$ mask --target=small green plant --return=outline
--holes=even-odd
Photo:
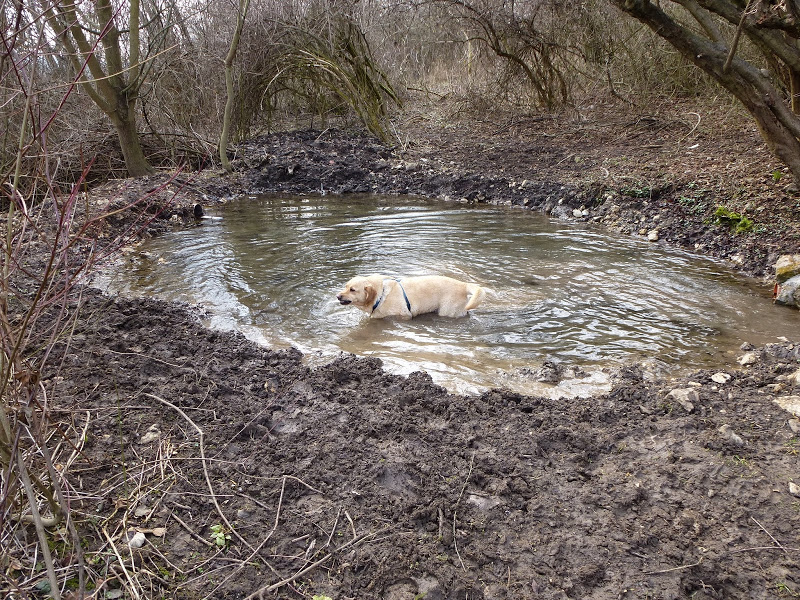
[[[312,600],[333,600],[332,598],[326,595],[325,595],[319,594],[321,595],[314,595],[312,596]]]
[[[745,457],[742,457],[738,455],[734,455],[732,458],[735,463],[741,466],[749,468],[751,467],[751,463],[750,460]]]
[[[800,453],[800,444],[797,438],[793,438],[786,442],[785,447],[786,445],[785,452],[788,454],[796,456]]]
[[[784,582],[779,582],[775,586],[778,592],[780,598],[785,598],[787,597],[792,598],[796,598],[800,597],[800,593],[795,591],[788,585]]]
[[[681,196],[678,201],[689,212],[695,214],[701,214],[705,212],[708,207],[706,202],[697,197],[689,196]]]
[[[226,548],[229,544],[231,539],[229,534],[225,530],[223,526],[219,524],[211,525],[211,538],[217,547],[222,549]]]
[[[636,198],[649,198],[652,194],[652,189],[645,185],[632,185],[626,187],[620,188],[620,193],[624,195]]]
[[[783,175],[783,172],[778,169],[775,169],[772,173],[772,177],[774,182],[778,182],[782,179]]]
[[[712,223],[725,226],[733,229],[734,233],[741,233],[750,231],[753,227],[753,223],[750,219],[723,206],[718,206],[714,213]]]

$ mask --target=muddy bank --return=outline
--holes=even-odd
[[[354,193],[407,194],[460,202],[495,203],[516,205],[564,219],[593,223],[621,232],[727,261],[728,265],[748,275],[771,279],[778,255],[800,251],[800,227],[794,218],[800,196],[793,185],[765,179],[744,179],[734,194],[726,187],[679,173],[648,178],[646,171],[654,169],[643,154],[622,181],[594,173],[608,173],[607,167],[588,167],[567,163],[559,175],[534,163],[543,156],[551,156],[554,141],[546,136],[547,144],[494,139],[489,152],[485,142],[454,135],[442,141],[444,154],[421,131],[416,132],[426,143],[389,147],[371,137],[338,130],[306,131],[266,136],[239,145],[233,158],[235,173],[229,176],[213,172],[181,175],[170,186],[171,193],[162,194],[172,205],[162,216],[178,215],[182,220],[192,219],[192,203],[208,204],[249,194],[280,192],[294,194],[321,193],[334,195]],[[737,233],[729,221],[716,215],[718,207],[744,215],[753,223],[745,233]],[[624,147],[626,153],[635,153],[637,149]],[[609,156],[615,156],[615,148],[609,148]],[[139,193],[135,185],[130,193]]]
[[[389,149],[375,140],[330,130],[323,133],[314,131],[267,137],[240,146],[241,157],[235,164],[242,173],[236,184],[249,191],[304,193],[312,192],[409,194],[455,201],[504,203],[522,206],[560,218],[597,223],[623,233],[647,237],[655,231],[659,242],[729,261],[730,265],[750,275],[770,277],[778,254],[792,253],[800,247],[800,235],[793,219],[796,209],[797,195],[793,187],[780,182],[746,180],[734,195],[726,188],[678,172],[662,180],[644,174],[655,168],[637,147],[608,147],[606,160],[620,152],[640,158],[619,181],[604,176],[608,169],[570,161],[554,173],[536,163],[546,156],[552,164],[562,154],[569,158],[570,142],[562,137],[536,137],[531,141],[492,138],[491,143],[455,133],[443,140],[424,139],[425,132],[418,132],[425,142]],[[713,216],[717,207],[740,210],[755,222],[748,234],[739,234]],[[714,169],[714,161],[705,160],[705,169]],[[242,192],[232,185],[227,194]],[[553,157],[553,146],[559,147],[559,153]],[[579,146],[585,151],[589,145],[585,141]],[[663,131],[659,141],[666,142]]]
[[[378,360],[344,356],[324,367],[309,369],[298,351],[276,351],[254,345],[239,335],[205,329],[195,309],[153,301],[106,297],[91,291],[70,343],[58,345],[52,363],[62,366],[45,381],[67,439],[55,461],[69,464],[67,491],[86,550],[90,578],[99,594],[154,598],[244,598],[255,593],[278,598],[388,599],[615,598],[788,598],[800,593],[800,501],[792,484],[800,483],[800,424],[774,400],[796,394],[791,376],[800,366],[800,346],[789,340],[750,350],[744,366],[700,372],[678,381],[646,381],[635,364],[617,374],[612,391],[600,397],[553,400],[494,390],[472,397],[449,394],[422,372],[404,378],[384,373]],[[700,211],[681,213],[680,187],[642,198],[578,182],[546,183],[523,173],[525,154],[481,153],[462,142],[460,160],[450,144],[437,153],[430,139],[414,147],[390,149],[369,138],[330,131],[271,136],[240,147],[232,177],[211,173],[181,176],[160,190],[158,178],[106,188],[111,205],[146,189],[170,204],[153,212],[152,232],[193,218],[193,207],[256,191],[406,193],[479,202],[512,202],[568,218],[595,220],[638,235],[658,228],[660,240],[728,259],[741,255],[741,270],[760,275],[768,274],[772,254],[794,251],[795,237],[765,228],[745,237],[705,223]],[[36,583],[30,573],[8,569],[2,585],[20,597]],[[21,528],[11,555],[23,562],[35,532]],[[138,528],[145,536],[144,546],[129,550],[125,534]],[[58,560],[67,578],[73,574],[74,555],[63,549]]]
[[[86,432],[72,475],[74,512],[93,556],[106,556],[97,519],[122,548],[125,530],[148,531],[145,547],[134,551],[129,565],[146,597],[243,597],[319,565],[264,597],[303,598],[324,594],[332,598],[587,598],[776,598],[798,590],[800,501],[789,489],[798,479],[798,424],[773,399],[793,393],[786,376],[797,370],[800,347],[786,342],[755,350],[747,368],[697,373],[683,382],[644,382],[636,366],[619,373],[612,391],[602,397],[564,400],[527,397],[496,390],[472,398],[449,394],[420,372],[406,378],[383,373],[378,360],[344,356],[321,369],[307,369],[299,353],[258,347],[238,335],[208,330],[185,308],[144,300],[109,299],[92,294],[80,329],[66,353],[59,378],[48,382],[63,411],[65,432]],[[221,527],[230,538],[217,548],[213,527]],[[108,588],[125,587],[125,582],[111,578]],[[689,390],[685,396],[668,394],[674,389]],[[148,532],[165,527],[163,538]]]

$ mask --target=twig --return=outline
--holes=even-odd
[[[785,547],[777,541],[775,537],[773,537],[771,533],[764,528],[758,520],[751,516],[751,518],[773,541],[778,548],[782,549],[787,556],[789,556],[789,553]]]
[[[364,542],[369,538],[376,536],[380,532],[369,532],[331,551],[330,553],[299,571],[293,575],[279,582],[263,587],[247,596],[244,600],[251,600],[255,598],[263,599],[264,595],[289,584],[306,574],[327,561],[336,554],[348,549],[359,545]]]
[[[574,153],[571,153],[559,161],[557,162],[555,166],[558,166],[564,162],[576,156]]]
[[[749,1],[742,12],[738,26],[735,32],[734,38],[732,42],[722,70],[726,74],[729,70],[738,46],[739,42],[744,27],[746,15],[747,17],[749,15],[751,2]]]
[[[284,495],[287,476],[283,476],[282,483],[274,524],[272,529],[267,535],[252,552],[248,558],[243,561],[235,570],[223,579],[205,598],[213,597],[217,590],[231,578],[237,574],[263,547],[272,536],[277,529],[280,517]],[[271,570],[277,575],[278,574],[272,566],[267,563]]]
[[[60,600],[60,592],[52,558],[47,541],[47,537],[45,531],[45,526],[39,511],[36,496],[28,472],[27,467],[24,462],[21,451],[17,451],[17,460],[19,471],[19,475],[28,498],[28,502],[31,512],[32,521],[34,523],[51,587],[51,592],[55,600]]]
[[[179,524],[183,526],[186,531],[193,537],[197,540],[206,545],[210,547],[215,548],[215,544],[205,539],[194,531],[182,520],[173,511],[171,515]]]
[[[75,459],[81,454],[87,438],[87,433],[89,426],[91,417],[91,413],[87,409],[86,414],[86,422],[77,444],[73,447],[73,451],[69,458],[64,462],[64,472],[70,472],[70,468]]]
[[[329,546],[334,535],[338,524],[339,517],[341,513],[341,507],[337,510],[337,514],[332,528],[330,534],[326,543],[322,548],[323,549]]]
[[[457,544],[457,535],[456,531],[457,515],[457,509],[459,505],[469,481],[474,465],[475,452],[473,452],[471,458],[469,469],[463,485],[453,510],[453,545],[462,568],[466,573],[467,569],[461,557]]]
[[[130,586],[131,592],[136,599],[141,598],[131,577],[117,548],[105,527],[104,527],[102,531],[110,545],[119,562],[119,564]]]
[[[682,142],[694,133],[694,132],[699,126],[701,122],[702,118],[700,114],[695,112],[688,112],[687,115],[693,115],[697,117],[697,121],[688,133],[682,137],[678,141],[678,143]]]
[[[253,550],[252,546],[235,530],[228,520],[218,502],[208,471],[207,463],[204,450],[204,432],[183,410],[170,402],[153,394],[145,393],[144,395],[160,402],[176,411],[198,432],[199,438],[199,448],[204,475],[210,494],[211,498],[220,517],[229,531],[235,535],[244,545]]]
[[[297,477],[290,475],[285,475],[282,477],[294,480],[306,487],[306,488],[319,494],[322,494],[323,492],[311,486],[302,480]]]
[[[646,575],[663,574],[667,573],[686,569],[691,568],[697,566],[702,563],[702,558],[695,563],[671,568],[662,570],[653,571],[649,571],[644,573]]]
[[[345,509],[344,513],[346,517],[350,524],[353,534],[353,539],[357,538],[356,530],[355,527],[353,519],[352,519],[349,514]]]
[[[751,551],[772,550],[783,550],[785,553],[788,549],[794,552],[800,552],[800,548],[788,548],[781,546],[762,546],[758,547],[751,547],[735,549],[726,551],[729,553],[735,553]]]

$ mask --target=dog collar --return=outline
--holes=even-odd
[[[411,307],[410,302],[400,279],[392,279],[397,282],[401,289],[406,305],[407,309],[411,314]],[[374,312],[382,302],[385,297],[385,280],[384,281],[384,287],[381,294],[374,304],[372,308],[372,312]]]

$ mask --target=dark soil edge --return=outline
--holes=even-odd
[[[775,406],[774,398],[792,393],[789,376],[799,367],[798,347],[789,341],[754,350],[743,369],[722,369],[729,378],[721,384],[706,370],[676,382],[644,381],[636,365],[620,371],[609,395],[560,402],[494,390],[473,398],[449,394],[421,373],[405,378],[385,374],[377,360],[344,356],[321,369],[307,369],[297,351],[272,352],[233,334],[206,330],[192,310],[159,301],[105,298],[91,291],[74,339],[53,358],[63,364],[57,378],[46,379],[61,407],[94,414],[80,472],[82,490],[118,489],[120,448],[146,462],[157,459],[164,447],[141,441],[153,425],[158,439],[175,445],[177,478],[166,493],[153,475],[139,496],[115,507],[116,492],[75,499],[76,515],[114,515],[122,505],[125,519],[114,527],[165,525],[170,533],[166,541],[151,538],[136,560],[153,561],[165,570],[148,581],[156,597],[199,598],[213,591],[232,559],[246,560],[251,552],[238,540],[220,555],[198,542],[219,519],[207,495],[192,429],[154,395],[188,411],[205,433],[212,481],[238,531],[254,547],[262,542],[283,503],[283,519],[261,556],[271,567],[249,562],[214,595],[238,599],[303,567],[302,552],[312,538],[323,555],[326,539],[346,549],[293,584],[279,588],[274,597],[299,598],[324,593],[336,598],[612,598],[774,598],[800,591],[797,556],[781,548],[795,548],[800,512],[787,484],[800,478],[788,413]],[[794,242],[763,233],[739,237],[681,209],[679,186],[641,199],[607,189],[517,180],[432,164],[426,157],[387,148],[371,138],[327,130],[270,136],[240,146],[233,175],[185,175],[155,193],[167,204],[150,227],[151,234],[194,219],[194,207],[257,192],[411,194],[460,201],[520,204],[559,217],[592,220],[631,234],[658,229],[660,241],[727,260],[751,275],[768,276],[776,254],[795,251]],[[157,189],[166,177],[120,183],[113,199]],[[197,578],[196,565],[222,570],[218,579]],[[348,550],[344,542],[368,531],[375,535]],[[682,403],[668,393],[675,388],[694,391]],[[133,516],[137,505],[153,508],[148,518]]]

